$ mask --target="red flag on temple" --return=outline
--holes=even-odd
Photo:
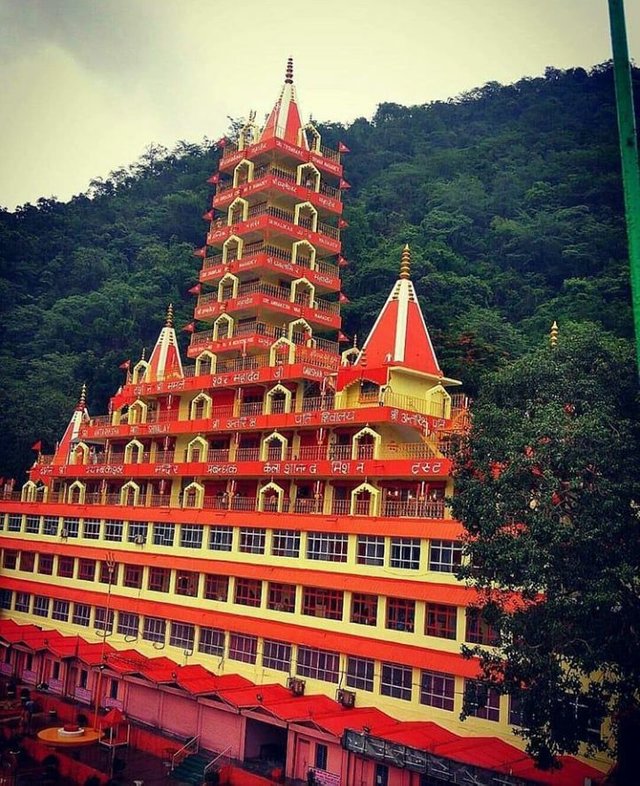
[[[188,288],[188,293],[194,295],[199,295],[201,291],[201,285],[202,284],[198,283],[189,289]]]
[[[184,326],[182,329],[183,332],[193,333],[195,330],[195,324],[196,323],[192,322]]]
[[[41,440],[39,440],[33,444],[31,448],[31,449],[40,453],[42,449],[42,444]]]
[[[130,360],[126,360],[118,366],[122,370],[126,370],[128,371],[131,365],[131,361]]]
[[[216,147],[223,148],[226,146],[227,142],[226,138],[224,137],[223,137],[216,141],[215,146]]]
[[[347,153],[351,152],[349,148],[344,144],[340,141],[338,144],[338,152],[343,153]]]
[[[203,258],[206,256],[206,246],[195,250],[194,249],[193,256]]]
[[[350,303],[349,299],[345,294],[341,292],[339,295],[339,303],[344,304]]]
[[[340,218],[338,221],[338,228],[342,229],[347,227],[349,226],[348,222],[344,219]]]
[[[219,173],[215,173],[207,179],[207,183],[213,184],[217,184],[219,181],[220,177]]]
[[[350,340],[347,335],[340,331],[338,333],[338,342],[346,342]]]
[[[215,211],[212,210],[205,212],[202,217],[205,220],[209,221],[213,220],[214,212]]]
[[[338,258],[338,266],[340,267],[344,267],[348,266],[348,262],[344,257],[340,255]]]
[[[339,189],[342,190],[346,190],[351,188],[350,184],[345,180],[341,178],[339,182]]]

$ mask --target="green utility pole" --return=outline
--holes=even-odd
[[[629,255],[633,313],[636,341],[636,356],[640,374],[640,174],[635,122],[632,81],[627,42],[623,0],[609,0],[609,6],[619,137]]]

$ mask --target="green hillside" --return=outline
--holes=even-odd
[[[493,82],[449,101],[410,107],[382,103],[372,120],[358,119],[350,126],[324,125],[322,142],[333,147],[341,140],[353,151],[345,159],[346,177],[353,186],[346,196],[344,255],[350,260],[343,289],[352,301],[344,310],[346,333],[365,335],[397,275],[401,247],[408,241],[412,248],[413,276],[442,367],[448,375],[460,377],[473,395],[484,372],[510,360],[548,332],[551,322],[593,321],[620,337],[632,336],[612,72],[607,64],[590,71],[548,69],[544,77],[524,79],[506,87]],[[12,212],[0,211],[0,408],[3,437],[0,447],[0,475],[20,475],[33,459],[29,446],[39,438],[50,451],[66,424],[83,380],[89,385],[89,411],[104,412],[108,396],[123,382],[118,363],[153,345],[170,301],[176,306],[178,326],[190,321],[193,300],[185,291],[196,282],[199,263],[192,255],[193,246],[202,246],[206,227],[201,214],[208,208],[211,190],[205,181],[215,168],[218,154],[209,145],[180,144],[172,151],[152,148],[135,164],[92,183],[88,191],[66,203],[43,199]]]

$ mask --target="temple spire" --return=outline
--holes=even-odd
[[[411,259],[410,248],[408,244],[406,244],[402,252],[399,277],[401,279],[410,279],[410,273]]]
[[[559,329],[555,319],[551,327],[549,338],[550,345],[552,348],[557,345]]]
[[[265,141],[274,138],[280,138],[294,145],[307,147],[305,135],[301,133],[302,125],[301,117],[297,102],[296,92],[293,83],[293,59],[289,57],[286,68],[284,84],[281,90],[280,95],[273,108],[260,135],[260,141]]]
[[[76,409],[82,411],[84,411],[86,407],[86,400],[87,388],[86,383],[83,383],[81,389],[80,395]]]
[[[184,374],[174,326],[174,313],[172,304],[169,304],[166,313],[165,324],[160,333],[150,357],[144,375],[143,381],[148,382],[182,378]]]
[[[174,324],[174,314],[173,305],[170,303],[168,306],[166,316],[165,327],[169,328],[173,328]]]
[[[285,76],[285,84],[293,84],[293,59],[289,56],[287,63],[286,71]]]

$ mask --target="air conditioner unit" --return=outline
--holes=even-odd
[[[336,699],[343,707],[347,708],[351,708],[355,706],[356,694],[352,691],[341,689],[339,689],[336,694]]]
[[[135,544],[140,545],[144,545],[145,541],[145,539],[143,535],[140,534],[135,536],[134,540]]]
[[[291,691],[294,696],[300,696],[304,694],[305,690],[306,682],[302,679],[291,677],[288,681],[288,687]]]

